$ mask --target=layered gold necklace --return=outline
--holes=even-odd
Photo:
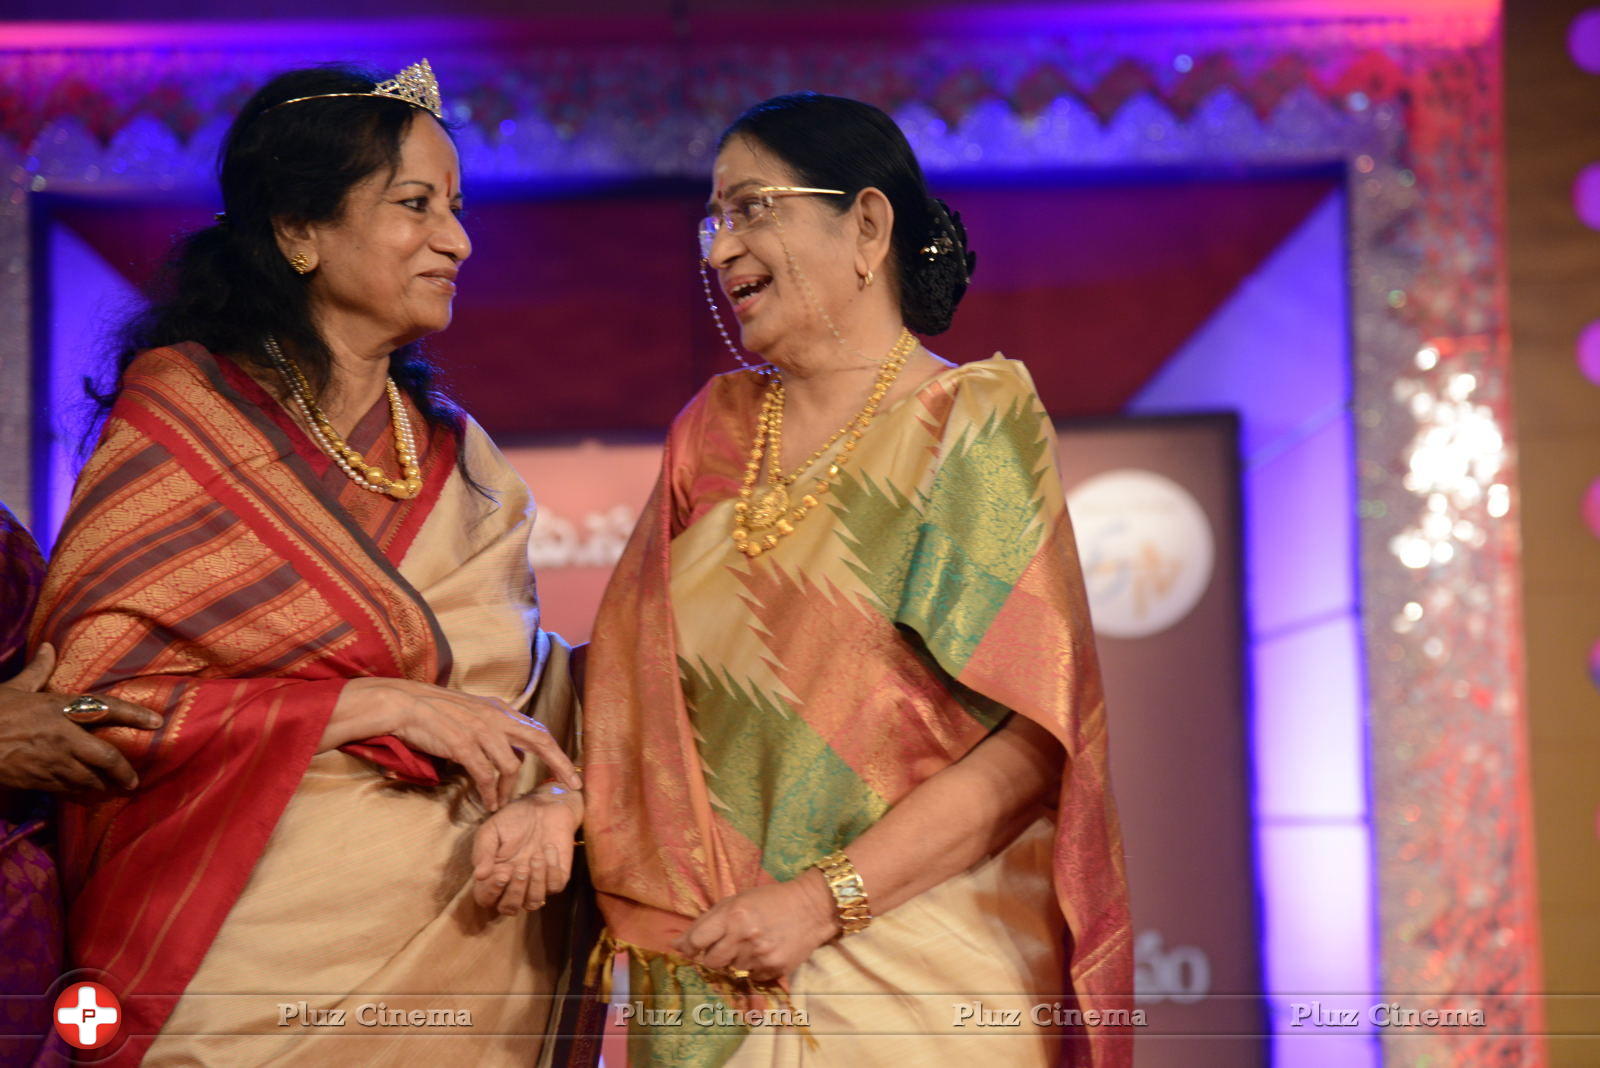
[[[398,388],[392,377],[387,377],[385,388],[389,404],[396,452],[401,466],[400,478],[392,478],[366,460],[364,456],[345,441],[316,402],[309,383],[298,366],[287,359],[275,339],[269,335],[264,341],[267,352],[289,389],[292,400],[318,445],[350,479],[363,489],[399,499],[415,498],[423,487],[411,423]]]
[[[780,470],[782,430],[785,394],[781,376],[775,369],[767,372],[769,380],[734,513],[731,539],[742,553],[753,558],[776,547],[818,503],[840,473],[917,344],[917,338],[904,328],[884,362],[863,408],[787,476]],[[839,452],[796,505],[791,502],[790,487],[843,438]],[[756,497],[756,484],[764,463],[768,488]]]

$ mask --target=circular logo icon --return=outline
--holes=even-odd
[[[56,1032],[70,1045],[79,1049],[94,1049],[105,1045],[113,1039],[120,1029],[122,1012],[119,1000],[106,986],[88,981],[73,984],[61,993],[54,1006],[54,1024]]]
[[[1162,632],[1187,616],[1208,588],[1213,573],[1214,541],[1209,522],[1194,496],[1176,482],[1147,470],[1119,469],[1096,476],[1082,483],[1068,495],[1068,507],[1078,542],[1094,627],[1097,633],[1117,638],[1141,638]]]

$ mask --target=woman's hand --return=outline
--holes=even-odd
[[[323,736],[321,748],[325,751],[351,742],[391,733],[417,750],[455,762],[467,771],[486,810],[497,811],[513,797],[524,751],[536,754],[562,783],[575,790],[582,787],[581,776],[545,726],[496,700],[409,680],[384,678],[361,678],[346,684]]]
[[[675,948],[678,953],[718,971],[746,972],[752,980],[774,981],[788,976],[818,948],[836,937],[840,931],[834,900],[820,872],[810,868],[792,881],[759,886],[727,897],[700,916],[680,938]]]
[[[576,832],[583,822],[584,808],[582,796],[550,783],[516,800],[486,819],[476,833],[473,849],[474,899],[482,906],[510,916],[521,910],[536,910],[567,885],[571,873]]]
[[[93,791],[136,788],[139,777],[121,752],[80,725],[125,726],[148,730],[159,728],[164,721],[157,713],[111,698],[96,698],[108,707],[103,713],[75,713],[71,720],[62,712],[72,697],[39,692],[56,664],[54,647],[46,643],[20,674],[0,686],[0,786],[51,791]]]

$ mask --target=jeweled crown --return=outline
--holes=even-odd
[[[398,99],[429,112],[439,119],[443,119],[441,99],[437,82],[429,61],[425,58],[419,62],[406,67],[393,77],[375,86],[372,95]]]
[[[406,67],[393,77],[377,84],[370,92],[335,92],[309,95],[279,102],[267,110],[309,100],[344,97],[378,97],[398,100],[428,112],[443,122],[442,105],[438,85],[429,61],[425,58],[419,62]]]

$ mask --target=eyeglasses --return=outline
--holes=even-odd
[[[734,200],[719,213],[709,215],[700,222],[698,234],[701,258],[709,259],[712,246],[718,232],[725,229],[728,233],[741,233],[759,226],[772,217],[776,198],[792,196],[829,195],[848,195],[843,190],[805,187],[764,186],[742,195]]]

